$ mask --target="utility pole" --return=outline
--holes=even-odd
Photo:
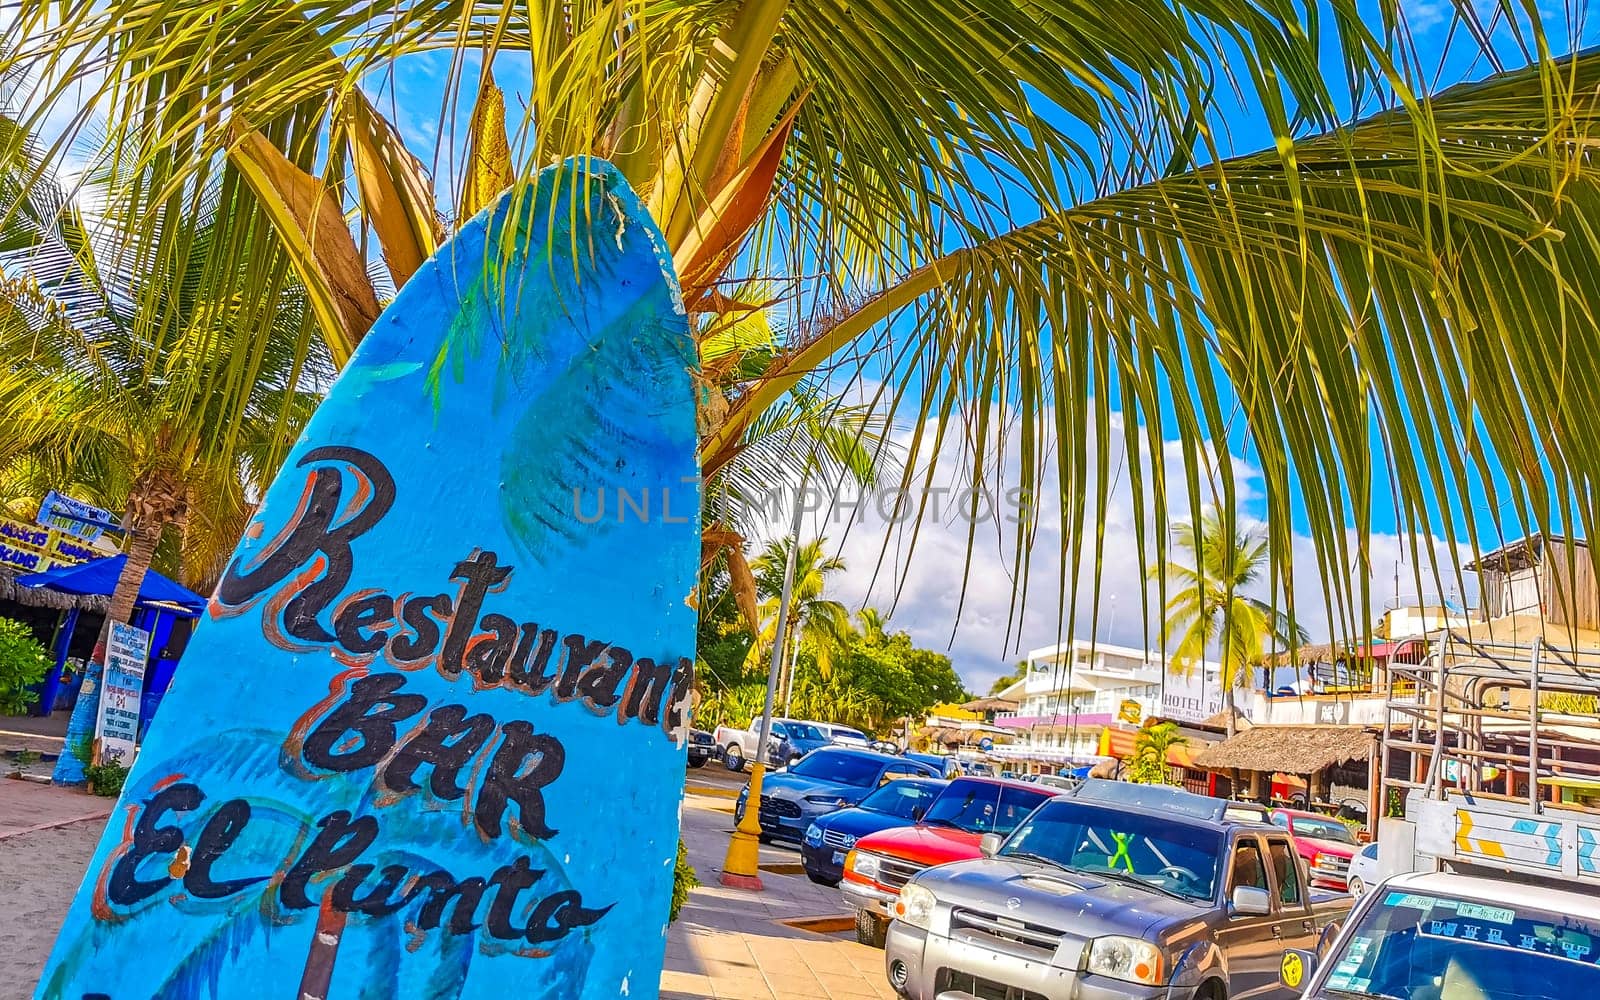
[[[778,683],[785,656],[799,536],[805,507],[806,480],[803,476],[795,499],[791,529],[792,542],[786,559],[759,739],[743,815],[730,841],[720,881],[722,885],[760,891],[763,887],[759,874],[759,809]]]

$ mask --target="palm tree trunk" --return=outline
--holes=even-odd
[[[142,474],[130,491],[125,522],[127,533],[126,559],[113,592],[101,631],[93,652],[93,662],[104,668],[110,632],[113,623],[127,623],[131,620],[145,575],[149,569],[167,523],[181,519],[186,512],[186,502],[181,477],[168,470],[157,468]],[[96,740],[93,756],[99,763],[99,746]]]
[[[106,618],[106,635],[112,622],[125,623],[130,621],[145,574],[149,569],[162,534],[163,524],[137,526],[130,529],[127,556],[111,598]]]
[[[1223,695],[1223,708],[1225,720],[1225,732],[1227,738],[1232,738],[1236,733],[1235,705],[1233,685],[1227,682],[1225,677]]]

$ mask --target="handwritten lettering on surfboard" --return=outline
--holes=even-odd
[[[513,195],[469,225],[414,277],[368,335],[293,451],[221,578],[86,877],[39,987],[39,997],[448,997],[517,995],[553,999],[653,995],[661,966],[693,672],[694,611],[685,603],[699,565],[691,343],[659,236],[618,174],[591,163],[586,212],[551,200],[576,185],[543,174],[512,226]],[[576,519],[569,500],[578,487],[658,494],[683,516],[597,524]],[[486,279],[484,261],[506,261],[497,241],[517,241],[501,271]]]

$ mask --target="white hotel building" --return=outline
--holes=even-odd
[[[998,696],[1020,703],[1016,711],[995,716],[995,725],[1016,733],[1012,744],[993,748],[994,755],[1022,760],[1082,765],[1101,761],[1111,740],[1106,730],[1124,737],[1116,743],[1123,743],[1146,717],[1155,716],[1190,723],[1202,722],[1223,711],[1218,665],[1210,662],[1187,677],[1168,672],[1161,653],[1077,638],[1067,643],[1030,651],[1026,675]]]

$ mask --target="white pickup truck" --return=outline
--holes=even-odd
[[[770,766],[783,766],[830,742],[830,737],[813,724],[799,720],[773,718],[766,763]],[[729,770],[738,772],[743,770],[747,762],[757,758],[760,735],[761,719],[759,715],[752,718],[750,725],[743,730],[721,725],[714,731],[714,739]]]

